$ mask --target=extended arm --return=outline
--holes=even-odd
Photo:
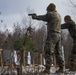
[[[70,24],[68,23],[63,23],[65,24],[61,24],[61,29],[66,29],[70,28]]]
[[[40,20],[48,22],[50,20],[51,16],[51,14],[39,15],[37,16],[34,12],[34,14],[30,14],[29,17],[31,15],[32,17],[32,19]]]
[[[39,15],[38,17],[37,15],[35,19],[38,20],[47,21],[47,19],[46,15]]]

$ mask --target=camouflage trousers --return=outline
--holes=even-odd
[[[73,46],[71,53],[71,58],[70,59],[71,65],[71,69],[76,70],[76,41],[74,41]]]
[[[44,53],[46,65],[44,66],[49,67],[51,67],[52,61],[52,57],[51,57],[53,52],[54,55],[55,53],[56,60],[56,64],[59,66],[63,66],[62,52],[61,49],[61,37],[60,33],[52,33],[49,35],[47,35],[47,37],[44,49]]]

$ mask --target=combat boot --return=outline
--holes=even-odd
[[[59,66],[59,70],[56,71],[56,73],[64,73],[64,66]]]
[[[50,67],[46,67],[44,71],[42,73],[46,74],[50,74],[51,72],[50,71]]]
[[[73,67],[70,67],[70,71],[76,71],[76,70],[75,66],[71,66]]]

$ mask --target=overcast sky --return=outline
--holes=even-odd
[[[50,3],[54,3],[56,5],[57,9],[57,10],[60,14],[62,17],[62,23],[63,21],[63,17],[68,14],[70,14],[70,11],[69,13],[68,8],[65,4],[67,0],[0,0],[0,11],[2,12],[0,16],[0,19],[3,19],[5,21],[2,23],[0,23],[1,27],[5,26],[3,25],[7,25],[8,28],[11,29],[13,25],[14,21],[16,24],[16,22],[20,22],[22,18],[23,15],[24,17],[27,12],[27,8],[29,8],[35,11],[38,15],[41,14],[45,14],[46,12],[46,8]]]

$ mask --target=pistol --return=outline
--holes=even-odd
[[[37,14],[34,13],[32,14],[28,14],[28,16],[32,16]]]

